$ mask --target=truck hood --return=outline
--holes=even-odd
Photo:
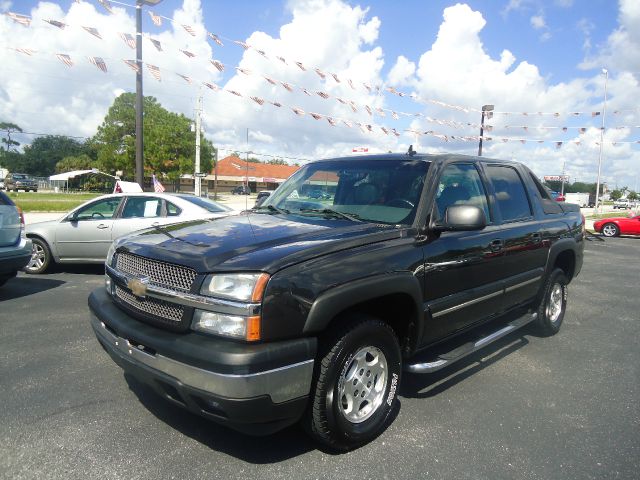
[[[407,230],[393,226],[368,223],[358,223],[347,220],[291,215],[246,213],[217,219],[206,219],[153,228],[125,237],[118,242],[118,250],[164,261],[188,266],[200,273],[215,271],[262,271],[273,273],[289,265],[333,252],[399,237]]]

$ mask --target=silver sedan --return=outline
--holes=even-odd
[[[32,258],[24,271],[33,274],[42,273],[53,263],[104,263],[109,248],[114,239],[132,232],[155,226],[197,219],[222,217],[235,212],[230,208],[207,199],[186,194],[146,193],[132,193],[130,194],[112,194],[99,197],[81,205],[59,219],[27,225],[26,234],[33,242]]]

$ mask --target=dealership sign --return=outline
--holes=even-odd
[[[544,176],[544,181],[561,181],[568,182],[570,176],[566,175],[551,175],[549,176]]]

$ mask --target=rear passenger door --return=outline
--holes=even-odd
[[[166,223],[164,220],[163,206],[163,202],[161,198],[149,196],[127,196],[119,218],[114,223],[112,237],[114,240],[119,237],[135,231]]]
[[[535,218],[534,205],[522,177],[527,172],[522,172],[513,165],[497,164],[484,164],[484,171],[492,189],[495,200],[497,219],[500,223],[501,233],[504,242],[503,249],[502,271],[504,272],[504,308],[509,308],[529,301],[536,295],[542,282],[549,249],[549,241],[544,237],[540,220]]]

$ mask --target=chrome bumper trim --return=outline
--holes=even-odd
[[[213,394],[236,399],[251,398],[263,395],[269,395],[274,403],[280,403],[307,395],[310,390],[314,363],[313,359],[262,372],[243,375],[222,374],[213,372],[185,364],[159,354],[149,354],[131,344],[128,340],[115,335],[92,313],[91,318],[91,324],[96,334],[108,348],[133,364],[141,364],[168,375],[188,386],[202,390]]]
[[[145,297],[146,296],[182,305],[220,313],[247,316],[260,315],[260,303],[245,303],[226,300],[173,290],[155,285],[147,285]],[[107,274],[122,284],[126,286],[129,281],[137,278],[137,277],[121,272],[106,264]]]

